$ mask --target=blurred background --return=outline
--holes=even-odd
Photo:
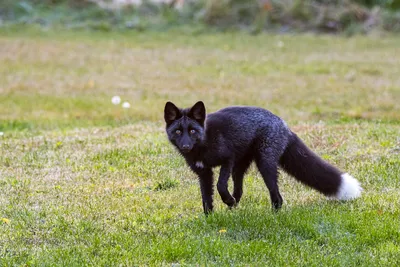
[[[107,31],[115,29],[127,29],[141,31],[150,29],[155,30],[164,30],[175,27],[188,27],[189,31],[232,30],[245,30],[255,34],[263,31],[280,32],[320,32],[353,34],[388,31],[393,32],[400,32],[400,0],[253,0],[127,0],[0,0],[0,26],[26,24],[39,25],[43,27],[56,27],[79,28]]]
[[[394,55],[398,55],[400,23],[400,0],[246,0],[33,0],[0,0],[0,131],[38,130],[111,125],[116,126],[128,124],[134,121],[162,121],[162,109],[166,100],[176,101],[178,105],[189,106],[202,98],[211,112],[228,105],[254,105],[266,107],[290,122],[330,120],[396,120],[400,118],[398,61]],[[115,96],[121,97],[120,104],[112,105],[111,100]]]

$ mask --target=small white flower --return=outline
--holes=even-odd
[[[4,134],[4,132],[0,132],[0,136],[3,136]]]
[[[130,108],[130,103],[128,102],[124,102],[122,105],[123,108]]]
[[[111,102],[115,105],[116,105],[120,104],[121,100],[120,96],[113,96]]]
[[[278,41],[277,46],[280,48],[284,47],[284,42],[282,41]]]

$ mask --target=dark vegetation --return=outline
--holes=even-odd
[[[215,30],[221,31],[232,30],[245,30],[252,33],[257,33],[265,31],[282,33],[295,32],[338,33],[352,34],[377,32],[400,32],[400,0],[285,0],[187,0],[177,8],[177,1],[164,4],[156,4],[145,0],[141,6],[127,6],[120,8],[116,8],[110,5],[110,1],[102,1],[103,5],[87,0],[28,0],[22,1],[2,0],[0,7],[0,26],[21,25],[31,24],[46,28],[55,27],[108,31],[113,30],[134,30],[138,31],[151,30],[161,31],[173,28],[185,27],[196,32]]]

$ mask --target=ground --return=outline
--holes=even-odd
[[[400,184],[400,118],[399,37],[388,36],[382,37],[288,36],[232,34],[188,35],[177,33],[108,33],[25,30],[1,30],[0,39],[0,266],[88,266],[176,265],[328,266],[400,266],[400,230],[399,226]],[[364,189],[362,198],[347,202],[332,201],[298,183],[290,177],[281,172],[280,187],[284,202],[283,209],[277,213],[272,212],[268,192],[260,176],[253,167],[244,181],[244,195],[238,208],[229,211],[215,193],[215,213],[208,217],[203,216],[200,193],[197,180],[168,142],[164,133],[163,108],[168,99],[180,106],[189,106],[203,99],[209,112],[231,105],[254,105],[266,108],[285,119],[290,127],[315,151],[325,159],[359,179]],[[110,102],[115,94],[131,104],[129,110]]]

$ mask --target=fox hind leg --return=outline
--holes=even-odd
[[[280,209],[282,205],[283,200],[280,194],[277,182],[278,178],[278,161],[276,158],[276,153],[273,153],[267,149],[259,152],[256,158],[256,164],[270,193],[271,203],[272,201],[272,207],[276,210]]]

